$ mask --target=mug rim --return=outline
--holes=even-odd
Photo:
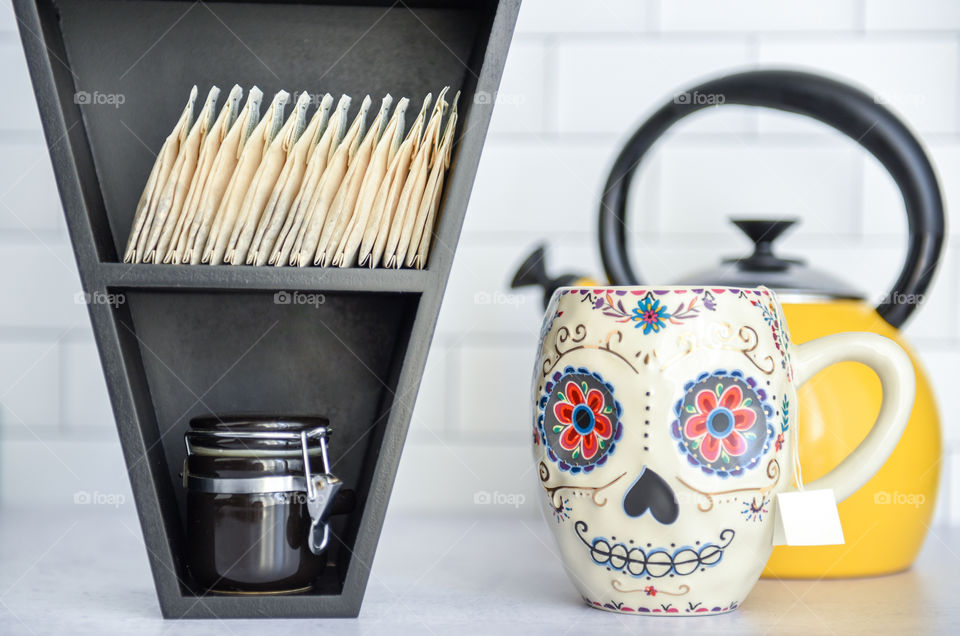
[[[663,285],[645,284],[643,285],[569,285],[556,288],[554,294],[564,291],[620,291],[631,292],[641,290],[647,290],[653,292],[674,292],[678,291],[707,290],[712,291],[721,290],[725,292],[732,291],[765,292],[776,298],[776,292],[772,289],[763,285],[753,286],[733,286],[704,284],[700,285]]]

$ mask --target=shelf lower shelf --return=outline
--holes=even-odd
[[[131,264],[120,263],[100,263],[95,267],[96,274],[92,283],[97,289],[134,288],[152,288],[229,290],[233,289],[256,290],[346,291],[371,292],[423,292],[433,284],[435,275],[431,270],[344,268],[320,268],[184,265]]]

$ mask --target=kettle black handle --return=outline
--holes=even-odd
[[[894,327],[900,327],[916,308],[917,300],[927,290],[938,263],[944,236],[943,204],[937,179],[930,162],[918,141],[897,116],[865,92],[843,83],[814,74],[796,71],[766,70],[727,75],[691,88],[683,94],[690,99],[674,99],[662,106],[632,136],[617,158],[604,189],[599,213],[599,237],[604,268],[611,283],[617,285],[641,284],[629,261],[626,246],[627,196],[631,179],[642,158],[665,131],[685,116],[718,103],[767,107],[808,116],[834,127],[859,143],[878,159],[890,173],[901,190],[908,219],[909,244],[905,264],[893,288],[877,308],[878,313]],[[695,98],[698,94],[704,96],[722,96],[724,100]]]

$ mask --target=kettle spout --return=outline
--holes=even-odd
[[[522,263],[518,268],[509,286],[514,289],[530,286],[537,286],[543,289],[542,303],[545,308],[556,289],[566,286],[585,285],[592,285],[597,284],[590,279],[577,274],[565,274],[552,278],[547,272],[545,263],[546,251],[546,245],[539,245]]]

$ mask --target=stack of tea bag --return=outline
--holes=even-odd
[[[365,96],[351,120],[351,97],[344,95],[337,102],[327,93],[310,116],[311,96],[301,92],[288,116],[283,115],[291,96],[284,90],[275,95],[261,118],[262,91],[253,86],[241,108],[243,90],[235,85],[218,113],[216,106],[221,91],[213,86],[202,105],[197,103],[197,87],[193,87],[183,112],[161,148],[136,209],[123,261],[139,263],[391,267],[425,268],[434,233],[444,181],[451,160],[459,94],[448,104],[444,87],[433,104],[429,93],[408,130],[406,124],[409,99],[384,96],[369,125],[372,98]]]

